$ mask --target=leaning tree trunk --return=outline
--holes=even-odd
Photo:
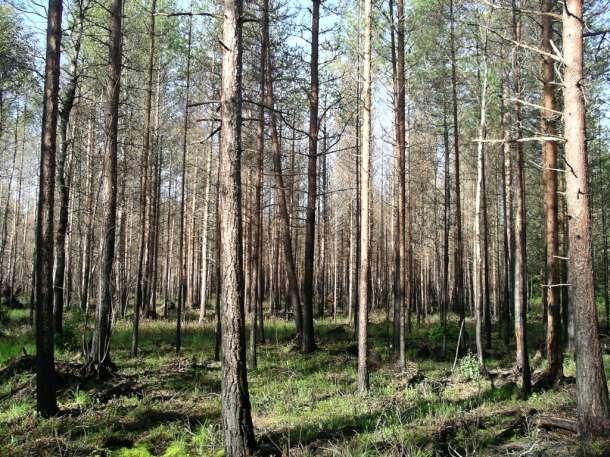
[[[279,212],[281,220],[281,229],[285,260],[287,269],[288,285],[288,291],[293,311],[295,315],[295,320],[298,345],[301,348],[301,343],[303,328],[303,318],[298,286],[298,281],[292,245],[292,239],[290,231],[290,221],[282,172],[281,154],[279,138],[276,121],[276,115],[273,105],[273,70],[271,56],[271,50],[266,51],[265,94],[265,104],[269,110],[269,114],[271,134],[271,148],[276,186],[277,197],[279,205]],[[268,27],[264,32],[263,42],[265,46],[270,46]]]
[[[607,433],[609,425],[609,405],[608,392],[603,363],[601,346],[599,338],[594,289],[591,240],[588,176],[585,136],[585,109],[583,89],[583,41],[582,0],[566,0],[563,15],[564,107],[565,167],[569,242],[568,260],[568,281],[570,285],[570,301],[574,310],[576,374],[576,390],[579,430],[583,435]]]
[[[58,412],[56,397],[56,379],[54,363],[53,293],[52,275],[53,265],[53,224],[55,163],[60,63],[62,5],[61,0],[49,0],[47,23],[47,37],[44,82],[44,92],[42,122],[40,172],[38,198],[36,232],[36,247],[34,275],[35,288],[36,360],[36,409],[44,417],[50,417]]]
[[[219,209],[221,245],[220,269],[223,280],[220,296],[222,313],[221,324],[222,346],[222,415],[225,455],[234,457],[251,456],[254,445],[254,436],[247,382],[246,362],[243,273],[242,243],[241,184],[241,143],[242,37],[241,28],[242,0],[225,0],[224,4],[221,105],[222,135],[219,168]]]
[[[102,240],[101,258],[100,293],[99,299],[96,309],[96,322],[91,347],[85,368],[85,372],[90,373],[95,372],[99,374],[103,369],[114,368],[110,359],[109,350],[111,326],[112,300],[112,277],[115,249],[115,237],[117,206],[117,178],[118,120],[122,51],[122,0],[113,0],[110,12],[109,25],[109,52],[108,77],[106,89],[105,126],[106,139],[104,152],[104,171],[102,181],[103,191],[104,216],[101,236]]]

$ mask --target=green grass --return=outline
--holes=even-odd
[[[479,375],[475,357],[467,356],[458,361],[456,372],[450,374],[457,335],[456,321],[451,322],[446,357],[441,357],[442,335],[436,318],[414,328],[408,344],[409,359],[418,375],[414,382],[397,371],[391,356],[389,326],[375,315],[370,327],[371,371],[371,392],[365,396],[357,394],[355,345],[353,334],[345,318],[333,323],[330,319],[316,321],[317,352],[306,355],[297,354],[292,346],[294,323],[274,319],[265,322],[267,343],[258,348],[258,369],[247,372],[257,438],[299,455],[371,456],[378,455],[432,456],[446,453],[449,446],[464,455],[506,454],[493,439],[514,420],[514,410],[534,408],[548,414],[573,415],[574,389],[569,385],[533,395],[524,402],[515,383],[492,383]],[[114,325],[111,349],[113,360],[120,368],[116,377],[103,383],[70,383],[59,390],[59,406],[66,414],[49,420],[35,418],[32,375],[26,372],[0,383],[0,455],[103,455],[129,457],[223,455],[220,415],[220,364],[213,361],[214,343],[213,321],[200,327],[193,312],[183,327],[183,349],[179,357],[174,352],[175,322],[162,320],[141,322],[140,356],[130,357],[131,322],[118,320]],[[81,363],[81,337],[91,325],[77,312],[67,314],[64,336],[59,340],[57,358],[60,372]],[[0,365],[21,353],[21,347],[32,353],[32,333],[22,315],[13,315],[0,341]],[[508,440],[542,447],[556,439],[522,430]],[[508,369],[514,362],[512,348],[488,360],[488,367]],[[100,392],[122,383],[132,387],[106,402],[98,401]],[[542,326],[533,319],[531,327],[531,356],[542,333]],[[574,375],[573,359],[565,358],[565,374]],[[574,450],[574,441],[564,445],[568,456]],[[466,334],[473,335],[473,327],[469,322]],[[502,348],[494,333],[494,347]],[[476,418],[486,425],[477,427]]]

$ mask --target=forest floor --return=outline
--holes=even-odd
[[[276,319],[264,322],[267,342],[259,347],[258,368],[247,373],[256,435],[266,455],[317,456],[387,456],[577,455],[580,441],[572,431],[544,424],[545,417],[574,419],[574,384],[569,381],[546,391],[534,392],[527,401],[521,400],[513,372],[514,351],[503,348],[496,335],[487,368],[496,375],[493,382],[479,374],[476,358],[466,353],[451,372],[458,331],[456,321],[451,322],[446,354],[443,358],[440,326],[436,323],[415,324],[408,345],[409,369],[401,375],[392,361],[389,341],[390,329],[381,316],[374,315],[370,327],[371,367],[371,389],[367,397],[356,394],[356,344],[346,319],[316,321],[317,352],[302,356],[293,348],[294,323]],[[67,312],[65,334],[57,342],[60,416],[48,420],[35,417],[33,362],[33,337],[25,310],[12,310],[0,329],[0,456],[114,456],[121,457],[222,455],[220,411],[220,363],[214,361],[214,327],[211,319],[203,326],[188,320],[183,327],[183,350],[178,357],[174,349],[175,322],[160,320],[145,320],[141,323],[140,356],[130,357],[131,324],[127,321],[115,322],[110,353],[119,371],[107,380],[84,380],[78,376],[85,325],[77,313]],[[529,341],[533,370],[544,369],[544,361],[536,348],[541,345],[542,327],[532,314]],[[610,455],[610,441],[595,441],[588,446],[590,455]],[[568,357],[564,366],[566,376],[574,376],[574,362]],[[605,355],[606,376],[610,379],[610,356]],[[469,322],[466,333],[473,335]]]

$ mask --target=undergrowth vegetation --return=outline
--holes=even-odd
[[[302,356],[293,348],[293,323],[271,319],[265,322],[266,343],[259,346],[257,370],[249,370],[248,376],[254,423],[263,454],[361,456],[386,455],[423,456],[446,455],[574,455],[579,443],[573,434],[536,428],[534,418],[539,414],[574,416],[574,386],[569,382],[544,392],[536,392],[525,402],[512,376],[490,378],[482,374],[475,356],[469,351],[473,327],[466,325],[467,349],[452,370],[457,332],[452,327],[442,354],[442,333],[437,322],[415,324],[408,348],[409,362],[407,372],[399,373],[393,363],[388,325],[375,315],[370,330],[372,376],[370,393],[366,396],[356,394],[356,345],[348,320],[321,320],[316,323],[318,351]],[[78,312],[68,313],[64,335],[58,339],[57,359],[61,416],[46,420],[34,416],[33,363],[16,364],[33,352],[33,337],[25,311],[10,313],[0,341],[0,455],[17,456],[96,456],[137,457],[222,456],[222,439],[220,423],[220,363],[214,360],[214,322],[199,325],[190,319],[183,327],[183,351],[177,356],[173,347],[175,322],[167,320],[144,320],[141,327],[141,353],[136,359],[129,356],[131,325],[127,320],[114,323],[111,354],[119,369],[115,376],[102,380],[79,378],[80,352],[88,324]],[[513,351],[496,351],[488,361],[488,370],[511,371]],[[533,369],[544,368],[544,359],[536,353],[543,330],[532,325],[531,351]],[[609,443],[595,442],[589,450],[594,454],[603,452]],[[570,357],[565,362],[566,376],[574,375],[574,363]],[[494,333],[494,348],[502,345]]]

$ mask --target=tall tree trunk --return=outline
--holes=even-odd
[[[478,74],[480,82],[480,120],[478,132],[477,153],[477,172],[475,206],[473,276],[475,320],[476,326],[476,343],[478,360],[481,367],[484,368],[485,364],[486,337],[485,333],[484,303],[487,292],[484,288],[485,284],[484,278],[483,243],[484,234],[481,233],[481,227],[486,228],[482,223],[482,207],[484,190],[485,158],[484,160],[486,135],[487,85],[488,72],[487,63],[487,38],[485,34],[483,49],[482,75]]]
[[[149,34],[149,42],[146,87],[144,102],[144,124],[143,143],[140,167],[140,219],[141,229],[139,234],[140,240],[138,254],[138,264],[136,290],[134,309],[132,342],[131,351],[132,356],[136,356],[138,352],[139,332],[139,323],[141,311],[146,295],[148,276],[144,271],[145,267],[144,263],[146,248],[147,237],[149,233],[148,215],[149,160],[151,149],[151,128],[153,69],[155,50],[155,34],[156,0],[152,0],[150,13]]]
[[[327,126],[325,118],[322,130],[322,191],[321,208],[322,232],[320,238],[320,245],[321,269],[320,276],[321,288],[318,314],[322,320],[325,315],[326,300],[328,289],[327,285],[328,281],[327,269],[328,249],[328,184],[327,161]]]
[[[460,322],[464,320],[465,316],[464,284],[463,263],[463,247],[460,187],[460,163],[459,140],[458,108],[457,91],[457,67],[456,56],[455,33],[454,0],[450,0],[450,45],[451,67],[451,75],[453,110],[453,127],[455,180],[456,230],[454,277],[455,275],[455,306],[460,318]]]
[[[222,134],[219,168],[219,209],[221,245],[220,269],[223,281],[220,297],[222,313],[221,323],[222,345],[222,412],[225,455],[237,457],[252,455],[254,445],[254,436],[247,382],[246,361],[242,244],[241,183],[241,170],[242,36],[241,28],[242,14],[242,0],[224,0],[221,106]]]
[[[606,333],[610,333],[610,300],[608,288],[609,286],[608,274],[609,268],[608,240],[607,221],[607,214],[606,203],[605,196],[602,205],[601,213],[602,219],[603,252],[603,291],[605,310],[605,325]],[[606,193],[603,195],[607,195],[607,191]]]
[[[85,369],[86,372],[99,372],[105,368],[114,368],[110,359],[109,350],[111,326],[112,300],[112,277],[115,249],[115,236],[117,209],[117,177],[118,123],[122,51],[122,21],[123,9],[122,0],[113,0],[110,11],[109,24],[109,52],[108,79],[106,89],[105,126],[106,139],[105,146],[104,169],[102,181],[103,191],[104,217],[101,238],[102,243],[101,250],[100,295],[96,310],[96,319],[91,348]]]
[[[595,301],[592,258],[587,156],[585,140],[585,109],[583,89],[583,39],[582,0],[567,0],[563,12],[564,106],[564,118],[566,197],[569,229],[568,280],[570,284],[570,301],[574,310],[576,374],[576,394],[579,425],[579,431],[584,435],[607,432],[610,427],[608,390],[604,369],[599,335]]]
[[[315,348],[313,317],[313,301],[314,289],[313,285],[315,244],[315,233],[317,194],[317,164],[319,124],[318,115],[319,93],[318,68],[319,20],[320,12],[320,0],[312,0],[310,75],[309,110],[308,155],[308,165],[306,223],[303,280],[303,331],[301,349],[304,353],[312,352]]]
[[[371,44],[372,38],[372,0],[364,0],[364,7],[365,33],[364,40],[364,85],[362,105],[363,109],[362,144],[362,154],[360,166],[360,200],[361,204],[360,233],[360,262],[358,328],[358,389],[360,393],[368,392],[369,386],[368,353],[368,323],[370,266],[369,255],[370,251],[369,240],[369,213],[370,173],[372,138],[371,111],[372,107],[372,48]]]
[[[398,186],[396,180],[400,180],[399,173],[401,156],[398,152],[398,101],[396,33],[397,25],[395,21],[394,0],[389,0],[389,9],[391,48],[392,77],[393,87],[394,128],[395,140],[393,146],[393,154],[395,158],[394,170],[391,190],[393,206],[392,219],[392,224],[393,235],[392,239],[393,253],[393,269],[392,306],[393,317],[392,328],[392,344],[393,356],[400,361],[401,309],[404,303],[403,294],[401,287],[400,277],[401,273],[400,254],[401,256],[399,231],[400,223],[400,206],[398,203]]]
[[[188,42],[185,97],[183,130],[182,135],[182,153],[180,203],[179,240],[178,267],[179,282],[175,344],[176,352],[179,353],[181,349],[182,335],[181,336],[182,314],[186,300],[186,291],[187,269],[184,243],[185,241],[185,216],[186,218],[185,203],[186,165],[188,147],[187,140],[189,117],[190,83],[192,30],[192,15],[189,16]],[[227,2],[225,2],[225,7],[227,6]]]
[[[398,273],[396,288],[396,298],[400,304],[394,308],[399,312],[399,336],[398,343],[399,365],[402,370],[406,365],[405,305],[409,302],[405,295],[407,278],[409,271],[406,260],[407,255],[406,234],[406,171],[405,166],[406,142],[405,109],[405,22],[404,0],[397,0],[396,23],[396,76],[394,82],[395,110],[396,110],[395,119],[396,125],[395,129],[398,169],[398,222],[397,226],[398,236],[398,257],[396,264]]]
[[[154,139],[152,149],[154,152],[153,173],[153,179],[150,186],[150,190],[152,201],[149,228],[150,233],[149,242],[149,269],[150,285],[148,297],[148,304],[152,318],[157,318],[157,306],[158,272],[159,267],[158,260],[160,229],[160,210],[161,188],[162,150],[158,134],[159,130],[160,93],[161,91],[160,77],[161,71],[160,66],[157,71],[157,82],[155,100],[155,116]]]
[[[11,204],[12,188],[15,172],[18,147],[18,136],[17,138],[18,128],[19,114],[17,114],[15,119],[14,130],[14,144],[10,170],[8,181],[6,196],[6,201],[4,205],[2,217],[2,227],[0,235],[0,283],[3,284],[5,279],[4,270],[4,260],[6,256],[6,247],[8,240],[8,223]]]
[[[542,175],[544,214],[545,219],[546,291],[544,295],[546,299],[546,353],[548,362],[547,373],[551,382],[562,376],[563,356],[560,341],[561,330],[559,289],[557,285],[559,279],[556,266],[558,251],[558,236],[557,157],[557,150],[556,143],[551,140],[547,140],[542,143],[542,158],[543,166]],[[541,56],[541,77],[543,85],[541,119],[541,131],[546,136],[555,136],[554,119],[556,115],[554,108],[554,71],[552,58],[545,56]],[[554,1],[550,0],[542,0],[542,39],[541,48],[548,53],[552,53],[551,42],[553,30],[551,17],[547,13],[551,13]]]
[[[54,361],[53,294],[52,274],[53,266],[54,223],[53,225],[55,163],[60,63],[62,4],[60,0],[49,0],[47,15],[47,37],[44,82],[44,92],[42,122],[40,168],[36,230],[35,279],[36,369],[36,409],[44,418],[56,414],[58,410],[56,398],[56,379]]]
[[[301,342],[303,335],[303,315],[299,293],[297,274],[295,264],[292,245],[292,239],[290,229],[290,221],[282,172],[281,153],[276,121],[276,115],[273,104],[273,71],[269,38],[269,33],[268,28],[264,32],[263,42],[267,48],[266,56],[267,66],[266,64],[265,104],[269,112],[269,121],[271,132],[271,148],[276,186],[276,193],[279,206],[279,214],[282,222],[281,224],[282,240],[287,271],[286,271],[288,282],[288,292],[290,296],[290,300],[295,317],[298,346],[302,347]]]
[[[9,277],[8,271],[6,277],[4,274],[4,258],[7,257],[6,252],[6,247],[8,240],[8,223],[12,197],[12,188],[16,167],[18,147],[18,134],[19,114],[17,114],[15,120],[13,134],[14,132],[14,144],[10,170],[7,190],[6,201],[3,209],[2,220],[2,228],[0,246],[0,284],[5,284],[5,279]]]
[[[68,215],[71,181],[72,159],[68,160],[68,126],[72,109],[75,101],[79,74],[78,66],[82,39],[84,31],[84,7],[82,1],[77,1],[73,6],[78,10],[75,14],[76,22],[74,26],[75,36],[73,43],[73,54],[68,73],[69,79],[61,97],[60,124],[60,149],[57,164],[57,185],[59,192],[59,212],[55,242],[54,304],[54,321],[55,329],[59,334],[63,333],[64,288],[66,260],[66,236],[68,229]]]
[[[200,295],[199,299],[200,305],[199,324],[203,323],[206,313],[207,286],[208,264],[208,238],[210,189],[212,176],[212,165],[211,160],[213,148],[213,139],[210,137],[210,147],[207,155],[205,168],[206,180],[203,201],[203,219],[201,231],[201,250],[200,287]]]
[[[167,318],[169,314],[169,305],[171,301],[171,287],[170,283],[171,279],[171,261],[173,249],[173,218],[172,203],[174,199],[173,197],[172,190],[173,177],[171,165],[173,164],[173,159],[172,148],[170,148],[169,165],[169,172],[167,190],[168,199],[166,221],[166,233],[164,271],[164,317]]]
[[[196,209],[198,197],[199,181],[199,168],[200,154],[196,154],[194,166],[194,175],[192,185],[192,189],[190,219],[190,227],[187,231],[188,235],[187,246],[187,291],[185,305],[191,308],[196,305],[196,300],[198,296],[196,293],[196,276],[195,272],[197,268],[198,249],[196,249]]]
[[[256,134],[257,147],[254,205],[254,212],[252,217],[256,219],[255,225],[254,242],[251,259],[252,283],[250,299],[251,314],[250,355],[253,368],[256,368],[256,354],[258,309],[262,304],[260,285],[262,245],[262,236],[263,232],[262,221],[262,210],[261,206],[262,194],[264,149],[265,143],[264,132],[265,120],[265,108],[264,110],[266,77],[265,78],[266,56],[269,44],[264,42],[267,37],[269,6],[269,0],[263,0],[261,31],[261,43],[259,67],[259,87],[261,103],[258,110],[258,120]]]
[[[527,301],[526,226],[524,160],[523,144],[520,140],[522,129],[520,103],[515,103],[513,108],[515,128],[516,128],[515,146],[517,159],[514,177],[515,213],[514,295],[514,308],[516,355],[517,367],[521,374],[522,382],[522,391],[524,396],[528,396],[531,390],[531,379],[527,343],[527,330],[526,323]],[[521,91],[520,68],[521,62],[519,49],[517,45],[513,51],[513,97],[519,100]],[[521,30],[522,26],[517,0],[513,0],[512,18],[513,24],[513,40],[517,43],[521,43]]]
[[[220,161],[219,159],[216,169],[216,188],[215,211],[216,216],[215,227],[215,233],[216,263],[215,267],[216,283],[215,312],[215,337],[214,360],[219,361],[220,359],[221,343],[221,334],[222,330],[221,325],[221,289],[222,285],[221,266],[222,251],[221,250],[221,241],[219,204],[220,196],[219,192],[220,188]],[[219,141],[219,149],[218,154],[220,154],[221,140],[222,142],[221,133]]]
[[[22,118],[23,122],[22,147],[21,147],[19,163],[19,171],[17,181],[17,197],[14,203],[14,209],[13,224],[11,240],[12,245],[11,250],[11,258],[9,261],[9,278],[10,284],[9,291],[10,295],[8,303],[12,303],[15,297],[15,288],[17,256],[18,246],[19,242],[18,238],[17,229],[20,223],[22,198],[24,160],[26,127],[26,105],[24,104],[23,114]],[[25,214],[26,218],[24,226],[24,233],[27,229],[27,222],[28,212],[26,207]],[[22,245],[25,249],[25,238]],[[22,254],[21,259],[26,258]],[[17,135],[14,140],[17,142]]]
[[[508,347],[509,343],[511,326],[510,317],[513,304],[514,260],[514,240],[513,195],[513,176],[512,151],[510,139],[511,135],[510,133],[511,115],[507,102],[509,98],[508,83],[502,85],[502,112],[501,123],[503,142],[501,150],[502,188],[503,201],[502,202],[502,218],[504,222],[503,250],[504,260],[503,304],[500,319],[502,323],[500,327],[500,331],[505,347]]]
[[[447,109],[446,102],[443,100],[443,131],[444,153],[444,192],[443,235],[444,239],[443,246],[443,284],[441,318],[441,322],[443,334],[442,348],[443,356],[446,352],[447,322],[448,313],[451,297],[449,290],[449,240],[450,218],[451,193],[450,172],[450,160],[449,131],[447,121]]]
[[[93,246],[93,185],[95,170],[94,163],[96,114],[95,107],[92,107],[88,122],[87,133],[87,161],[88,167],[87,171],[84,210],[84,229],[85,233],[84,237],[82,253],[82,266],[80,286],[80,292],[81,310],[88,311],[91,268],[91,261]]]

